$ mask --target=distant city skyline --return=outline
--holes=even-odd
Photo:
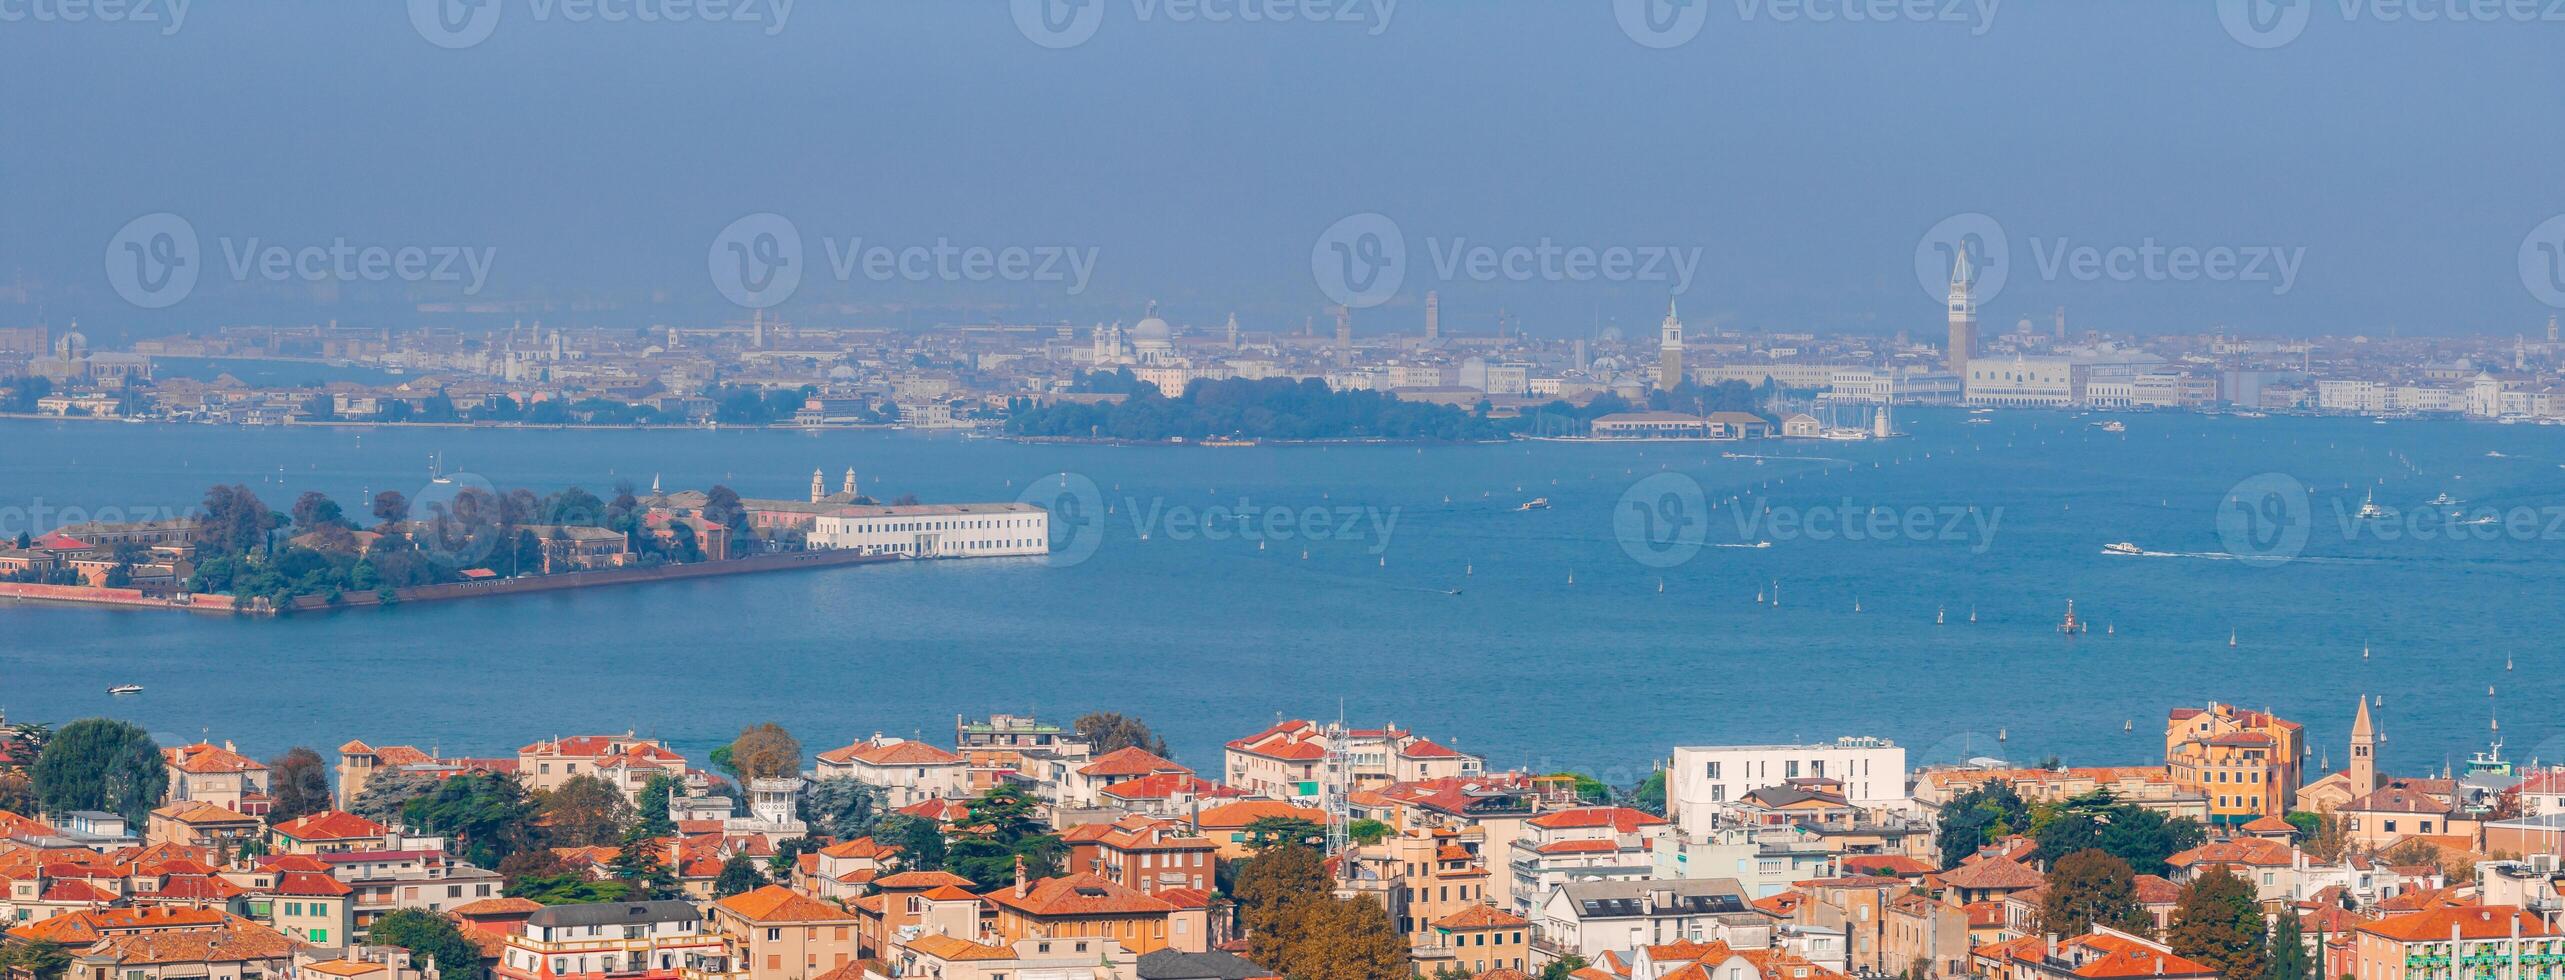
[[[20,93],[0,166],[0,319],[125,338],[246,323],[487,326],[521,319],[568,325],[701,324],[747,315],[714,271],[727,227],[770,213],[793,227],[803,273],[774,312],[829,327],[1134,321],[1153,299],[1177,325],[1289,331],[1307,317],[1330,329],[1329,236],[1346,220],[1377,215],[1399,234],[1402,282],[1351,314],[1356,334],[1421,333],[1431,290],[1446,334],[1492,333],[1500,309],[1534,336],[1645,335],[1673,298],[1691,327],[1932,337],[1943,332],[1942,298],[1907,272],[1956,227],[2001,287],[1978,290],[1984,333],[2066,307],[2079,327],[2118,333],[2536,335],[2565,293],[2565,199],[2551,172],[2565,153],[2565,71],[2552,56],[2565,24],[2320,17],[2268,35],[2222,22],[2218,3],[1970,6],[1957,21],[1823,21],[1758,4],[1708,4],[1699,21],[1618,21],[1609,6],[1354,4],[1340,23],[1207,22],[1174,6],[1107,4],[1063,35],[1015,21],[1004,4],[757,5],[776,17],[751,23],[604,23],[507,3],[473,36],[444,35],[391,9],[195,10],[176,24],[15,20],[0,32],[0,81]],[[197,278],[183,300],[158,308],[121,295],[111,269],[132,223],[170,214],[194,232]],[[427,254],[419,269],[299,261],[299,255],[374,248]],[[2456,76],[2500,98],[2448,100],[2435,83]],[[439,249],[488,261],[439,274]],[[906,257],[950,250],[959,264],[907,264]]]

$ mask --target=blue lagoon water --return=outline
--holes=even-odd
[[[1004,500],[1062,472],[1092,480],[1109,512],[1091,557],[907,563],[263,620],[33,605],[0,606],[0,706],[13,718],[133,717],[166,737],[230,737],[257,754],[356,739],[495,753],[544,735],[635,729],[699,753],[753,722],[781,721],[813,751],[877,732],[944,738],[956,714],[1116,710],[1144,716],[1190,764],[1216,770],[1218,744],[1286,715],[1409,725],[1508,767],[1579,768],[1631,782],[1675,744],[1885,735],[1911,745],[1917,762],[1985,755],[2098,763],[2159,758],[2162,712],[2215,699],[2271,708],[2304,722],[2337,765],[2356,696],[2381,693],[2390,766],[2433,769],[2483,747],[2497,711],[2510,756],[2565,761],[2562,541],[2544,525],[2479,541],[2345,534],[2364,492],[2407,510],[2443,491],[2473,507],[2565,509],[2565,427],[2134,414],[2119,435],[2063,413],[2008,413],[1976,426],[1947,410],[1906,415],[1912,438],[1862,443],[1265,447],[1238,449],[1033,445],[914,433],[177,427],[86,422],[0,423],[0,517],[9,533],[83,511],[185,509],[214,481],[246,483],[281,510],[303,489],[326,490],[355,512],[363,492],[421,487],[432,456],[503,486],[729,485],[750,496],[802,496],[812,470],[858,469],[867,493],[939,501]],[[2278,471],[2313,488],[2303,560],[2270,565],[2233,560],[2216,516],[2238,482]],[[1706,488],[1697,557],[1663,569],[1630,556],[1625,491],[1656,473],[1679,473]],[[1176,508],[1349,508],[1365,522],[1354,536],[1206,539]],[[1765,523],[1762,514],[1846,507],[1936,514],[1924,534],[1822,540]],[[2069,598],[2093,631],[2070,641],[2055,631]],[[2153,554],[2107,557],[2100,546],[2124,539]],[[102,694],[125,681],[149,687],[136,699]]]

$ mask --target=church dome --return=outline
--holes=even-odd
[[[1165,341],[1171,337],[1171,328],[1165,320],[1153,315],[1142,320],[1133,328],[1132,335],[1135,340],[1152,340]]]

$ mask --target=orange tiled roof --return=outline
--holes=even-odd
[[[1632,833],[1641,828],[1667,824],[1665,819],[1629,807],[1580,807],[1546,813],[1532,818],[1529,822],[1532,826],[1548,829],[1584,829],[1610,826],[1616,833]]]
[[[1012,889],[1002,889],[983,895],[984,899],[1029,915],[1044,917],[1125,916],[1158,915],[1174,911],[1170,903],[1095,875],[1075,874],[1047,879],[1032,884],[1025,896],[1018,897]]]
[[[1190,774],[1193,770],[1158,755],[1136,747],[1127,747],[1101,756],[1078,770],[1081,775],[1102,778],[1128,778],[1164,772],[1180,772]]]
[[[780,884],[770,884],[760,888],[726,898],[715,903],[717,907],[737,915],[751,922],[787,922],[848,921],[854,919],[854,915],[836,906],[802,894]]]
[[[1012,948],[984,945],[956,937],[939,934],[927,934],[908,940],[905,945],[912,951],[946,961],[974,961],[1011,960],[1016,958]]]
[[[197,929],[179,929],[116,933],[104,938],[84,955],[113,957],[123,968],[144,964],[180,964],[282,959],[291,956],[296,944],[282,933],[246,920],[233,919],[221,926]]]
[[[2522,937],[2543,937],[2553,935],[2541,919],[2513,906],[2466,905],[2437,908],[2364,923],[2358,928],[2362,932],[2402,942],[2448,941],[2454,932],[2462,939],[2508,938],[2516,926]]]
[[[968,888],[976,884],[969,879],[945,871],[905,871],[878,879],[873,883],[877,889],[892,890],[922,889],[945,885],[951,885]]]
[[[324,810],[297,818],[274,827],[276,833],[303,841],[360,839],[382,837],[389,829],[375,822],[348,812],[336,810]]]
[[[512,897],[497,897],[473,901],[448,910],[449,914],[466,917],[505,915],[533,912],[542,908],[541,904],[528,899]]]
[[[152,815],[187,824],[256,822],[256,818],[209,802],[191,801],[167,805],[152,811]]]
[[[1945,886],[1974,890],[2016,890],[2037,887],[2045,882],[2045,877],[2036,870],[2006,857],[1989,857],[1963,863],[1958,867],[1942,872],[1940,879]]]
[[[921,741],[904,740],[891,742],[864,741],[819,753],[819,760],[842,764],[859,761],[874,766],[907,766],[960,764],[965,761],[961,756]]]
[[[1485,904],[1473,904],[1433,922],[1435,928],[1449,930],[1504,929],[1520,927],[1528,924],[1528,920]]]
[[[266,770],[267,766],[224,747],[200,742],[193,744],[163,750],[166,761],[170,768],[193,774],[235,773]]]

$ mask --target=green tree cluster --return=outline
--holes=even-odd
[[[39,808],[48,815],[86,809],[116,813],[136,827],[144,825],[150,811],[160,805],[168,789],[165,761],[160,749],[143,728],[127,722],[92,717],[72,722],[51,735],[29,775]]]

